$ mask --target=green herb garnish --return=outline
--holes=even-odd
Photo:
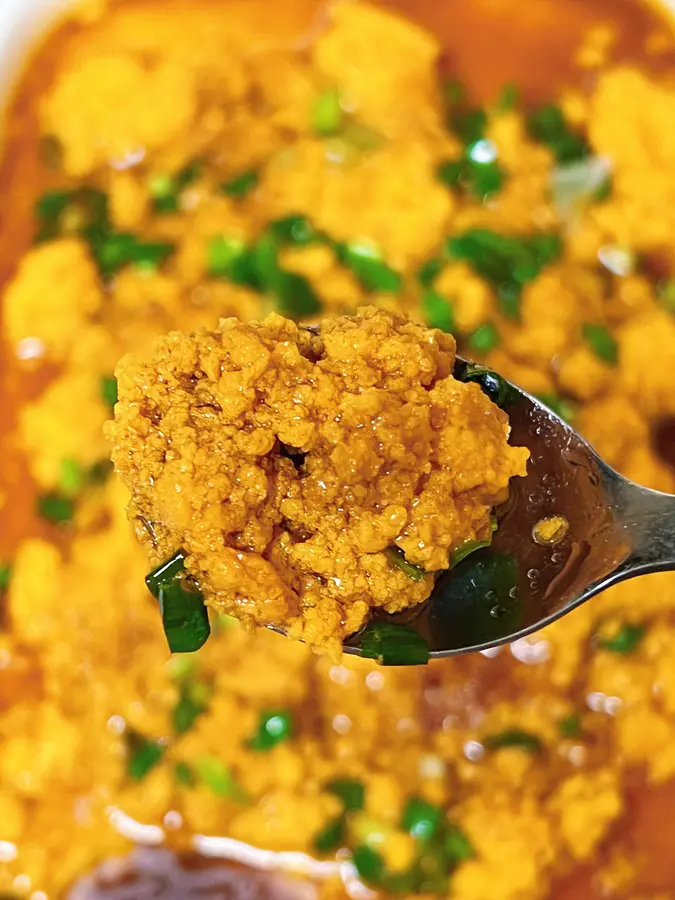
[[[336,88],[329,88],[318,95],[315,100],[312,111],[312,126],[315,133],[323,137],[331,136],[338,132],[343,122],[344,115],[339,92]]]
[[[381,856],[377,852],[366,845],[361,845],[354,848],[352,852],[352,861],[360,877],[366,881],[377,884],[381,883],[385,870],[384,862]]]
[[[162,621],[169,648],[172,653],[194,652],[202,647],[210,635],[210,627],[208,614],[201,592],[186,590],[178,579],[172,583],[160,586],[158,599]]]
[[[483,744],[485,748],[492,751],[504,748],[516,748],[524,750],[531,753],[538,753],[542,748],[542,743],[540,738],[532,733],[517,729],[507,729],[499,733],[486,736],[483,740]]]
[[[208,708],[204,690],[202,685],[185,680],[180,686],[179,699],[174,708],[172,714],[174,730],[177,735],[183,734],[190,730],[196,721]]]
[[[289,739],[292,735],[293,727],[292,713],[288,710],[281,709],[261,711],[256,733],[251,739],[249,743],[250,748],[257,751],[265,752],[270,750],[278,744]]]
[[[516,318],[519,311],[521,291],[526,284],[535,279],[546,266],[558,259],[562,251],[562,242],[557,234],[544,234],[520,237],[502,235],[485,229],[472,229],[462,234],[452,237],[447,242],[446,251],[449,258],[467,262],[475,272],[491,284],[497,292],[502,312],[510,318]]]
[[[302,319],[316,315],[321,310],[321,303],[309,280],[305,277],[299,274],[291,272],[279,272],[273,284],[273,292],[279,312],[286,316],[297,319]]]
[[[75,505],[72,499],[51,491],[50,493],[39,496],[37,502],[37,511],[40,517],[53,524],[57,525],[61,525],[69,522],[73,519],[75,511]]]
[[[511,111],[518,105],[520,98],[519,90],[515,84],[511,83],[505,85],[502,89],[495,105],[496,111],[502,113]]]
[[[12,572],[12,566],[8,563],[0,563],[0,593],[5,592],[9,588]]]
[[[165,752],[165,747],[155,740],[147,738],[135,730],[127,728],[125,732],[125,739],[127,750],[127,760],[126,767],[128,776],[135,781],[141,781],[161,760]]]
[[[146,576],[146,585],[158,601],[166,638],[172,653],[193,652],[203,646],[210,634],[210,627],[207,610],[201,592],[188,589],[184,563],[187,555],[180,549],[170,559]]]
[[[582,327],[583,336],[586,342],[595,355],[604,362],[612,366],[617,364],[618,360],[618,345],[615,339],[605,326],[596,324],[585,323]]]
[[[462,186],[466,179],[467,175],[467,169],[466,160],[462,158],[458,160],[446,160],[439,165],[437,171],[437,178],[444,184],[451,189],[456,191]]]
[[[396,546],[390,546],[384,551],[392,564],[403,571],[408,577],[414,581],[419,582],[423,580],[429,573],[421,567],[408,562],[402,550]]]
[[[623,655],[630,655],[637,649],[643,638],[647,630],[645,624],[634,624],[626,623],[620,629],[612,638],[598,638],[598,646],[602,649],[612,653]]]
[[[381,665],[424,665],[428,663],[430,655],[429,647],[425,639],[409,627],[388,622],[374,621],[367,624],[360,636],[361,656],[375,660]]]
[[[452,303],[436,291],[430,289],[425,292],[421,301],[421,309],[424,316],[429,327],[439,329],[445,332],[451,333],[454,329],[454,319]]]
[[[100,381],[100,394],[103,401],[106,405],[112,409],[118,401],[118,392],[117,379],[113,376],[103,376]]]
[[[35,206],[35,214],[38,221],[38,231],[35,239],[38,243],[54,239],[66,235],[79,235],[93,247],[99,237],[110,229],[107,195],[98,189],[86,185],[71,191],[65,190],[50,191],[40,197]]]
[[[70,458],[66,458],[61,461],[59,475],[59,491],[62,496],[71,498],[77,495],[82,489],[86,482],[86,473],[83,467],[77,460]]]
[[[272,221],[268,226],[267,230],[281,245],[305,246],[316,242],[320,237],[311,221],[305,216],[301,214],[294,214]]]
[[[204,784],[218,797],[240,800],[246,799],[231,770],[222,760],[215,756],[204,755],[196,758],[193,764],[194,771],[200,781]]]
[[[313,840],[313,846],[316,851],[321,854],[325,854],[333,852],[343,846],[346,840],[346,832],[344,816],[340,816],[328,822],[315,836]]]
[[[176,782],[183,787],[194,787],[196,783],[196,778],[194,772],[188,764],[182,761],[178,761],[175,766],[175,772]]]
[[[355,241],[350,243],[334,245],[339,260],[353,272],[367,292],[397,293],[402,288],[402,277],[383,260],[380,251],[372,243]]]
[[[259,183],[259,171],[252,169],[242,173],[226,182],[221,185],[221,191],[228,196],[234,199],[242,199],[250,193]]]
[[[169,214],[178,211],[180,207],[180,195],[184,189],[201,175],[202,165],[200,161],[194,161],[187,164],[173,176],[165,174],[158,174],[151,177],[148,184],[148,188],[153,200],[154,211],[160,214]]]
[[[418,840],[428,841],[435,835],[439,828],[442,817],[441,810],[436,806],[419,797],[410,797],[407,802],[402,815],[401,828],[409,833]]]
[[[467,339],[467,343],[471,350],[477,353],[485,354],[496,348],[501,342],[501,336],[496,326],[491,322],[486,322],[470,334]]]
[[[518,399],[519,395],[516,389],[500,375],[488,368],[479,364],[467,363],[455,373],[455,377],[462,382],[476,382],[487,396],[499,407],[503,408]]]
[[[467,540],[452,551],[450,558],[450,568],[453,568],[468,556],[478,550],[486,548],[491,546],[491,540]]]
[[[451,114],[450,122],[452,129],[464,145],[469,145],[483,138],[487,124],[487,113],[482,109],[477,109],[460,110]]]
[[[581,724],[579,714],[573,713],[559,721],[558,728],[561,737],[568,739],[578,738],[581,734]]]
[[[551,104],[540,107],[527,117],[527,126],[530,136],[535,140],[546,145],[551,151],[559,163],[568,163],[578,161],[590,154],[590,148],[585,138],[571,129],[560,107]]]
[[[342,802],[346,811],[355,812],[363,810],[365,801],[365,789],[363,784],[359,779],[345,778],[340,778],[330,781],[325,785],[325,789],[330,793],[338,797]]]
[[[449,858],[454,862],[459,862],[474,858],[476,855],[475,851],[469,839],[463,830],[456,825],[451,824],[447,824],[444,837],[444,848]]]
[[[224,278],[237,284],[258,289],[259,283],[257,275],[255,253],[239,238],[220,236],[215,236],[210,239],[207,248],[207,268],[210,275],[217,278]]]
[[[443,269],[445,264],[443,260],[436,258],[432,258],[421,266],[417,274],[418,279],[421,285],[428,289],[432,289],[436,279]]]
[[[157,241],[144,241],[132,233],[112,232],[103,237],[94,250],[94,254],[102,274],[103,278],[110,278],[127,265],[133,265],[139,269],[147,271],[155,271],[160,265],[164,263],[175,250],[175,245],[169,242]]]

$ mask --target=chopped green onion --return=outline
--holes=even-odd
[[[421,285],[428,289],[432,289],[436,279],[443,269],[445,264],[442,259],[432,258],[422,265],[417,274],[418,279]]]
[[[579,714],[573,713],[559,721],[558,728],[561,737],[568,739],[578,738],[581,734],[581,724]]]
[[[355,241],[345,244],[335,246],[339,260],[350,269],[357,277],[366,291],[371,292],[396,293],[402,288],[402,276],[391,268],[382,258],[379,250],[372,243]]]
[[[352,852],[352,861],[359,875],[364,881],[376,884],[381,882],[385,872],[384,862],[380,854],[366,845],[361,845],[354,848]]]
[[[502,408],[519,398],[518,392],[504,378],[488,368],[479,364],[467,363],[456,372],[456,377],[463,382],[476,382],[487,396],[498,406]]]
[[[197,719],[207,710],[207,704],[204,697],[200,695],[199,684],[183,683],[180,687],[179,699],[174,708],[172,714],[174,730],[178,736],[189,731]]]
[[[453,568],[468,556],[478,550],[486,548],[491,546],[491,540],[469,540],[464,542],[452,551],[450,558],[450,568]]]
[[[0,563],[0,592],[5,592],[8,588],[10,584],[12,572],[11,564],[7,563]]]
[[[468,336],[467,341],[468,345],[473,352],[485,354],[498,347],[501,342],[501,336],[496,326],[491,322],[487,322],[480,326]]]
[[[435,835],[439,828],[441,821],[441,810],[436,806],[419,797],[409,797],[403,812],[401,822],[401,828],[411,834],[415,838],[422,841],[428,841]]]
[[[454,329],[454,323],[453,306],[448,300],[436,291],[432,289],[426,291],[423,296],[421,302],[421,309],[424,316],[429,327],[439,329],[445,332],[451,333]]]
[[[368,623],[360,635],[361,641],[361,655],[367,658],[374,659],[381,665],[424,665],[428,663],[430,655],[428,644],[422,636],[407,626],[380,621]]]
[[[539,752],[542,748],[542,743],[540,738],[532,733],[517,729],[507,729],[502,732],[488,736],[483,739],[483,743],[486,749],[491,750],[496,750],[504,748],[518,748],[533,753]]]
[[[244,800],[244,795],[231,770],[221,759],[215,756],[204,755],[196,758],[193,764],[194,770],[200,780],[218,797],[240,800]]]
[[[41,220],[51,220],[58,219],[66,209],[71,198],[71,192],[55,190],[47,192],[38,199],[35,204],[34,211],[37,218]]]
[[[429,573],[421,567],[408,562],[402,550],[398,547],[393,545],[385,549],[385,554],[393,565],[400,569],[411,579],[417,582],[421,582]]]
[[[189,765],[182,761],[178,761],[175,766],[175,772],[176,782],[183,787],[194,787],[196,783],[195,774]]]
[[[111,460],[107,459],[102,459],[91,465],[88,471],[87,477],[90,483],[96,485],[100,485],[105,483],[113,471],[113,464]]]
[[[675,313],[675,279],[669,279],[662,282],[657,285],[657,296],[664,308],[671,313]]]
[[[127,749],[127,758],[126,767],[128,776],[135,781],[141,781],[163,758],[166,748],[158,742],[147,738],[135,730],[127,728],[125,732],[125,741]]]
[[[539,400],[561,418],[569,423],[572,423],[577,413],[576,406],[572,401],[554,394],[540,394],[535,396]]]
[[[253,169],[244,172],[221,185],[221,191],[228,196],[234,199],[241,199],[248,195],[259,183],[259,175],[258,171]]]
[[[86,474],[84,469],[80,463],[76,460],[71,458],[66,458],[61,461],[59,476],[59,490],[62,495],[71,498],[78,494],[82,489],[86,480]]]
[[[362,810],[365,802],[365,789],[362,781],[350,778],[340,778],[330,781],[325,785],[325,789],[339,798],[342,802],[346,811],[355,812]]]
[[[486,202],[502,189],[506,177],[504,171],[497,161],[479,165],[476,164],[472,165],[470,171],[469,184],[472,192],[476,198],[482,202]]]
[[[195,652],[205,643],[211,633],[207,610],[201,593],[184,588],[185,562],[186,554],[179,549],[172,557],[146,576],[146,584],[153,595],[158,601],[164,629],[171,653]]]
[[[148,574],[145,579],[146,585],[157,601],[159,597],[160,588],[164,585],[170,584],[185,571],[185,560],[187,555],[183,550],[179,550],[171,557]]]
[[[616,365],[618,361],[618,345],[615,339],[605,326],[587,323],[582,326],[583,337],[595,355],[604,362],[610,365]]]
[[[201,173],[201,163],[196,161],[186,165],[174,176],[163,174],[158,174],[151,177],[148,184],[148,188],[153,200],[153,207],[156,213],[169,214],[178,211],[180,207],[180,194],[190,183],[198,178]]]
[[[316,851],[321,854],[325,854],[333,852],[343,846],[346,840],[346,831],[344,817],[339,816],[334,819],[329,821],[315,836],[313,840],[313,846]]]
[[[258,287],[263,290],[272,292],[279,277],[281,271],[278,260],[279,242],[273,234],[268,231],[259,238],[252,251],[254,279]]]
[[[257,731],[249,743],[250,748],[257,751],[265,752],[270,750],[278,744],[289,739],[292,735],[293,723],[291,712],[284,709],[261,711]]]
[[[99,237],[110,229],[107,195],[96,188],[84,186],[71,191],[60,190],[48,192],[38,199],[35,208],[35,213],[39,223],[39,227],[36,237],[36,242],[51,240],[65,234],[78,234],[88,242],[93,250]]]
[[[448,79],[442,86],[442,90],[443,96],[447,104],[452,105],[456,105],[465,101],[466,93],[464,85],[457,79]]]
[[[595,191],[594,198],[596,202],[606,202],[612,196],[613,190],[613,180],[611,174],[607,175]]]
[[[485,111],[481,109],[470,109],[465,111],[455,112],[451,117],[451,127],[463,144],[468,145],[480,140],[484,135],[487,124],[487,115]]]
[[[577,161],[588,155],[590,151],[587,141],[580,135],[572,131],[561,109],[553,104],[549,104],[541,107],[529,115],[527,119],[528,132],[533,139],[546,145],[554,155],[559,163],[567,163]]]
[[[458,190],[466,179],[467,175],[467,164],[463,158],[458,160],[446,160],[439,165],[437,171],[437,176],[440,181],[452,190]]]
[[[104,403],[112,409],[118,401],[118,392],[117,381],[114,376],[106,376],[101,378],[100,383],[100,394]]]
[[[307,217],[301,214],[294,214],[272,221],[266,230],[280,243],[298,246],[305,246],[315,242],[319,239],[319,235],[312,223]]]
[[[274,285],[273,291],[278,309],[283,315],[297,319],[303,319],[317,314],[321,308],[321,303],[311,284],[307,278],[299,274],[291,272],[279,272]]]
[[[491,284],[496,289],[504,313],[514,318],[518,313],[521,291],[524,285],[536,278],[545,267],[555,261],[562,253],[562,242],[557,234],[542,234],[520,237],[502,235],[488,230],[476,228],[452,237],[447,241],[446,250],[448,258],[467,262],[475,272]]]
[[[160,585],[158,601],[163,625],[169,648],[172,653],[194,652],[202,647],[210,635],[210,627],[208,614],[201,592],[186,590],[178,579],[172,583]]]
[[[38,514],[47,521],[53,524],[60,525],[71,521],[75,512],[75,505],[72,499],[53,492],[38,497],[37,506]]]
[[[496,103],[496,111],[503,113],[511,111],[518,105],[520,98],[519,90],[515,84],[511,83],[505,85],[502,89]]]
[[[612,638],[598,638],[598,646],[602,649],[612,653],[623,655],[630,655],[637,649],[643,638],[646,632],[646,626],[643,624],[634,624],[626,623]]]
[[[250,251],[245,242],[239,238],[220,236],[215,236],[210,239],[207,248],[207,266],[209,274],[213,277],[225,278],[239,284],[247,285],[254,281],[253,262]]]
[[[456,825],[452,824],[446,825],[444,840],[444,848],[448,857],[454,862],[459,862],[474,858],[476,855],[475,851],[469,839],[463,830]]]
[[[312,111],[312,126],[315,133],[321,136],[331,136],[339,130],[342,124],[344,115],[339,92],[336,88],[329,88],[318,95],[314,103]]]
[[[168,242],[146,242],[141,240],[134,234],[122,232],[112,232],[102,237],[94,251],[97,262],[104,278],[110,278],[126,265],[132,264],[141,270],[154,271],[175,251],[175,244]]]

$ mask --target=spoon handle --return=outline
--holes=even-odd
[[[605,473],[605,485],[609,494],[616,525],[624,532],[630,551],[622,568],[624,577],[631,577],[642,574],[675,569],[675,496],[652,490],[638,485],[620,476],[609,468]]]

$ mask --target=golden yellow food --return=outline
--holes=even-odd
[[[674,490],[672,369],[675,358],[672,128],[674,39],[671,22],[640,4],[618,0],[447,3],[392,0],[409,18],[367,3],[302,0],[126,0],[92,4],[54,32],[29,65],[9,111],[1,175],[2,338],[0,424],[0,895],[29,900],[82,897],[70,887],[106,859],[129,854],[134,842],[161,842],[178,856],[196,848],[269,863],[247,846],[318,857],[274,856],[275,863],[309,869],[311,883],[284,888],[301,896],[360,897],[352,863],[369,889],[386,896],[441,895],[461,900],[670,900],[675,882],[675,856],[669,822],[675,797],[675,576],[662,574],[617,586],[551,627],[493,656],[479,655],[405,668],[377,667],[367,660],[334,661],[262,628],[250,635],[228,616],[213,616],[214,638],[194,656],[169,658],[155,602],[143,583],[149,565],[126,520],[127,490],[111,475],[102,431],[116,397],[113,369],[123,355],[145,356],[161,333],[215,331],[221,318],[262,321],[270,312],[308,323],[372,306],[454,334],[461,355],[482,361],[566,414],[610,463],[641,484]],[[125,888],[99,886],[94,895],[188,897],[208,872],[166,863],[160,849],[147,848]],[[238,876],[243,897],[262,890],[245,869]],[[260,279],[272,265],[271,290]],[[551,552],[569,553],[564,539]]]
[[[449,567],[452,552],[467,542],[491,538],[491,508],[505,498],[511,476],[525,474],[528,450],[508,446],[508,417],[474,384],[454,379],[455,340],[450,336],[371,307],[354,316],[323,320],[318,335],[273,312],[262,323],[222,320],[218,332],[173,333],[155,342],[148,360],[127,356],[116,369],[119,400],[109,432],[116,468],[133,495],[128,512],[156,567],[183,548],[187,572],[196,580],[209,606],[253,624],[284,626],[290,635],[339,657],[342,639],[359,630],[374,607],[393,614],[427,599],[433,586],[433,573]],[[393,564],[387,550],[399,549],[415,578]]]

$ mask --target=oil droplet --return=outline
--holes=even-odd
[[[509,589],[509,596],[513,599],[517,598],[518,596],[518,586],[514,586]]]
[[[485,598],[486,600],[491,601],[497,599],[497,595],[495,591],[494,590],[490,590],[486,593]]]
[[[528,579],[532,580],[536,580],[538,578],[539,574],[539,570],[535,568],[532,568],[527,571],[527,575]]]
[[[532,536],[534,541],[541,545],[554,545],[560,543],[567,535],[569,531],[569,522],[565,517],[558,515],[544,518],[543,518],[536,523],[532,530]]]
[[[496,605],[490,609],[490,615],[494,618],[500,618],[505,615],[507,611],[502,605]]]

